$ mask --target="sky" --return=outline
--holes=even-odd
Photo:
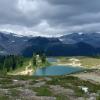
[[[43,36],[52,36],[57,37],[55,36],[65,35],[74,32],[96,32],[100,32],[100,0],[0,0],[0,31],[4,31],[13,32],[20,35],[24,35]]]

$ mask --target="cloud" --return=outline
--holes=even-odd
[[[0,30],[3,31],[9,31],[14,32],[18,34],[30,35],[39,36],[39,35],[46,36],[58,36],[72,32],[100,32],[100,8],[99,3],[100,5],[100,0],[87,0],[89,1],[85,0],[0,0]]]

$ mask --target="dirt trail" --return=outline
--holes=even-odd
[[[30,64],[26,66],[25,70],[22,71],[15,74],[13,75],[32,75],[33,74],[33,70],[31,66],[32,66],[31,60],[29,63]]]

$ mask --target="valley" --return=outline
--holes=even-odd
[[[88,37],[92,39],[87,39],[87,35],[90,35],[88,34],[72,34],[68,36],[63,36],[58,38],[36,37],[30,37],[22,36],[20,37],[13,34],[5,34],[1,33],[0,40],[0,93],[0,99],[3,100],[56,100],[100,100],[100,56],[99,45],[93,45],[98,42],[99,44],[99,39],[95,41],[94,38],[96,38],[94,35],[90,37]],[[77,36],[78,37],[84,38],[80,40],[75,40],[78,39]],[[89,42],[90,40],[93,42]]]
[[[100,100],[100,0],[0,0],[0,100]]]
[[[85,69],[81,71],[81,69],[78,73],[77,71],[69,75],[71,75],[77,77],[78,77],[83,80],[87,80],[94,83],[98,83],[99,82],[100,84],[100,65],[99,67],[100,62],[100,58],[98,57],[79,57],[81,56],[75,57],[75,56],[73,57],[59,57],[49,58],[49,65],[45,65],[46,67],[50,66],[54,66],[54,68],[55,68],[58,70],[54,73],[56,74],[56,72],[59,71],[59,67],[58,69],[57,68],[56,66],[62,66],[62,70],[63,68],[63,66],[67,68],[68,66],[68,68],[71,67],[76,69],[79,68]],[[32,60],[27,60],[26,65],[25,63],[24,67],[22,67],[10,72],[8,72],[8,75],[26,75],[33,76],[36,70],[38,69],[42,69],[42,67],[37,67],[35,70],[34,65],[32,68]],[[63,75],[67,75],[67,71],[66,74]],[[63,74],[63,69],[62,72]],[[48,72],[51,73],[53,72]],[[47,75],[42,75],[45,76]],[[56,69],[54,69],[52,69],[54,70]]]

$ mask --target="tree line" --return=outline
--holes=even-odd
[[[43,53],[39,53],[37,54],[37,53],[32,55],[34,56],[30,58],[27,58],[22,56],[12,55],[4,56],[0,56],[0,73],[5,73],[6,74],[8,72],[16,70],[18,68],[20,68],[24,66],[25,65],[25,61],[29,59],[33,61],[31,62],[34,69],[38,68],[39,67],[43,67],[48,65],[49,64],[46,58],[46,55]]]
[[[8,56],[0,56],[0,72],[6,72],[4,73],[11,71],[12,71],[18,68],[19,67],[23,66],[24,60],[24,58],[20,56],[10,55]]]
[[[43,52],[43,54],[41,53],[37,54],[33,54],[32,61],[33,67],[37,67],[45,65],[47,63],[46,56]]]

